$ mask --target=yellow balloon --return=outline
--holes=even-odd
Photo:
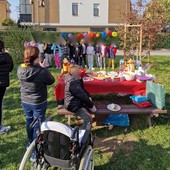
[[[96,36],[97,38],[100,37],[100,33],[97,33]]]
[[[118,35],[118,33],[116,32],[112,32],[112,36],[115,37],[119,36]]]

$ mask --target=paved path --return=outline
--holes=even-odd
[[[161,49],[159,50],[152,50],[151,52],[151,56],[169,56],[170,58],[170,49]],[[118,55],[124,55],[123,51],[122,50],[118,50],[117,56]]]

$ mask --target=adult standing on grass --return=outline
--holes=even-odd
[[[33,127],[35,128],[30,128],[30,124],[32,123],[34,119],[38,117],[41,118],[42,123],[45,119],[45,114],[47,106],[47,85],[51,85],[55,82],[54,78],[46,67],[45,59],[43,62],[39,62],[40,52],[38,48],[36,47],[31,46],[27,48],[26,48],[24,52],[24,63],[19,66],[17,74],[20,81],[21,87],[21,94],[22,106],[26,115],[26,127],[29,143],[30,144],[37,137],[36,133],[38,129],[38,123]]]
[[[2,103],[3,99],[6,89],[9,85],[9,71],[10,73],[13,69],[13,62],[12,57],[8,54],[10,53],[6,53],[5,50],[4,46],[4,42],[0,40],[0,134],[2,134],[7,133],[10,129],[12,127],[8,126],[3,126],[2,123]]]

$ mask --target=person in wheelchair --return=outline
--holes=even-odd
[[[65,96],[64,103],[65,107],[68,111],[72,112],[77,116],[81,117],[83,119],[83,123],[80,128],[81,129],[86,129],[86,126],[91,123],[91,118],[90,114],[87,113],[86,109],[90,112],[94,113],[95,112],[97,111],[88,92],[85,90],[83,82],[80,75],[80,67],[77,65],[73,65],[72,67],[71,65],[70,73],[67,74],[65,78],[65,85],[66,83],[65,90]]]

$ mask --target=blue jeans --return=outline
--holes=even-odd
[[[86,129],[87,125],[91,123],[91,119],[90,115],[87,114],[85,110],[85,109],[82,108],[74,112],[76,116],[78,116],[82,118],[83,119],[83,123],[80,127],[80,129],[84,129],[82,130]]]
[[[39,127],[38,123],[37,122],[33,128],[30,127],[30,125],[33,121],[35,118],[39,117],[41,120],[41,122],[44,122],[45,118],[45,116],[47,105],[47,101],[44,102],[44,103],[36,105],[29,104],[22,102],[22,106],[24,110],[26,117],[26,129],[29,142],[30,145],[37,136],[37,131]]]

